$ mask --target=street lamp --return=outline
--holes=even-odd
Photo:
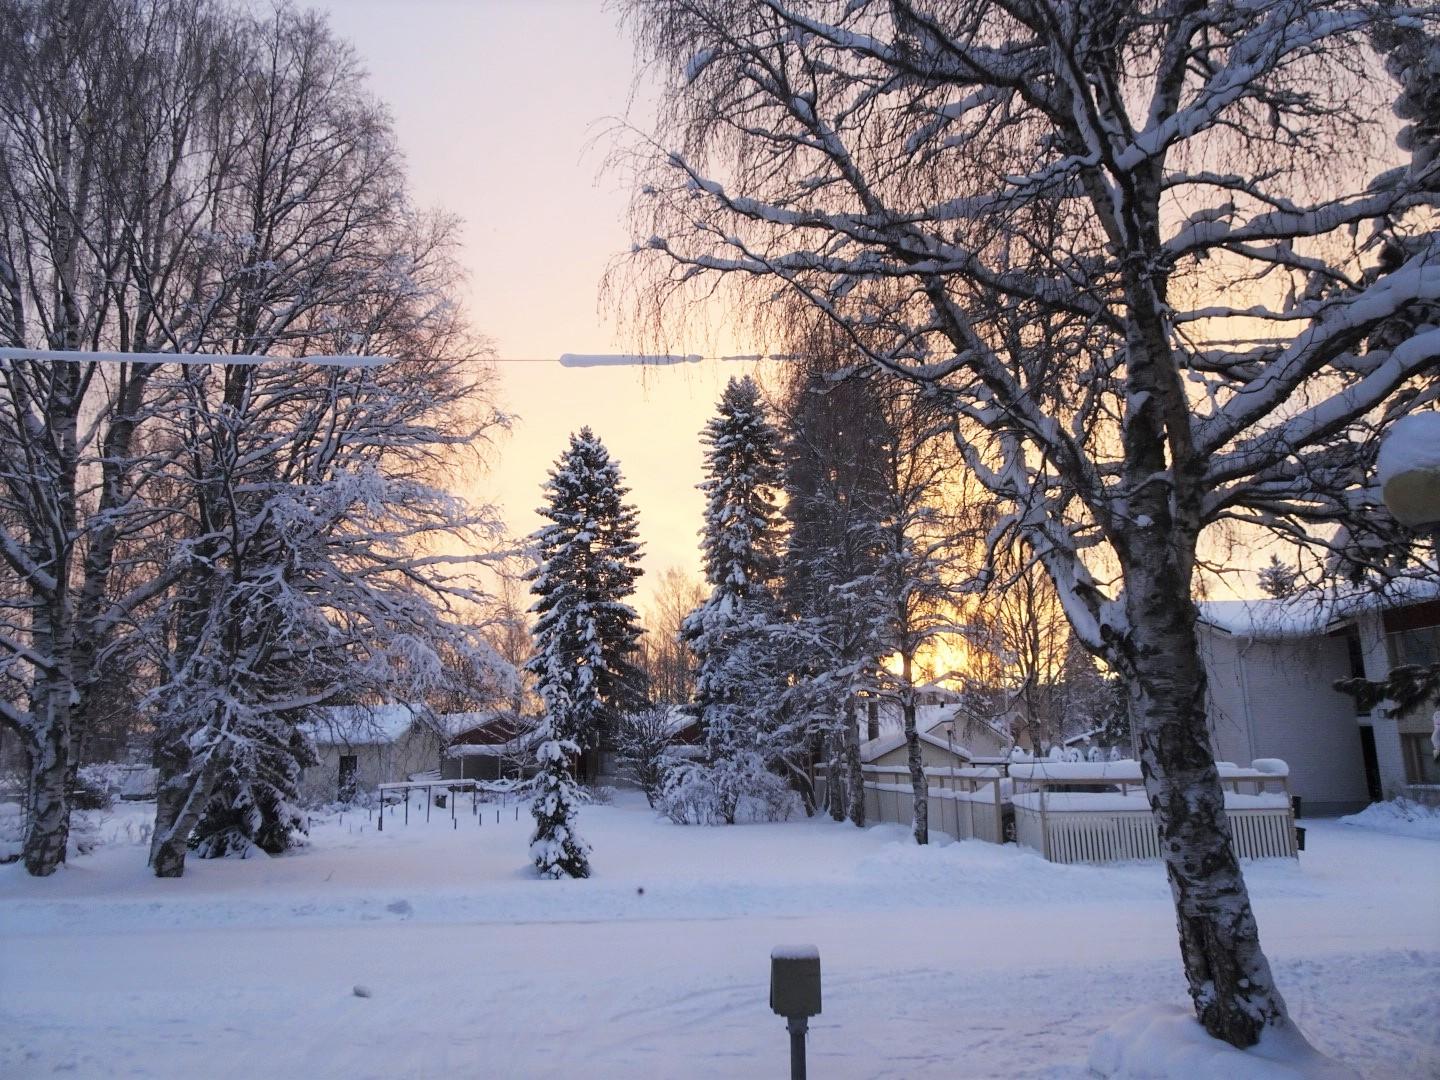
[[[1399,522],[1420,532],[1429,532],[1440,558],[1440,411],[1426,411],[1405,416],[1392,425],[1380,447],[1377,463],[1377,478],[1381,487],[1382,499]],[[1434,762],[1440,763],[1440,707],[1434,711],[1431,741]]]
[[[1435,532],[1440,543],[1440,411],[1426,411],[1405,416],[1391,426],[1381,445],[1377,461],[1377,475],[1383,501],[1400,523],[1423,532]]]

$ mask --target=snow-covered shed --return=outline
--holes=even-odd
[[[1381,709],[1362,713],[1353,698],[1334,689],[1335,681],[1360,676],[1378,682],[1396,665],[1440,661],[1440,588],[1413,587],[1383,595],[1357,592],[1304,594],[1278,599],[1210,601],[1201,603],[1200,645],[1208,676],[1207,709],[1217,758],[1240,762],[1279,757],[1291,765],[1291,790],[1303,798],[1306,812],[1340,812],[1404,792],[1409,785],[1440,783],[1429,753],[1430,707],[1398,719]]]
[[[305,727],[314,741],[320,764],[305,770],[301,789],[307,797],[321,801],[344,799],[373,789],[377,784],[405,780],[413,774],[437,768],[446,740],[438,720],[422,706],[395,704],[332,706],[318,709]]]
[[[445,779],[474,779],[491,780],[525,775],[533,771],[534,746],[538,739],[538,718],[516,717],[513,713],[498,712],[451,714],[442,718],[450,739],[441,763],[441,776]]]

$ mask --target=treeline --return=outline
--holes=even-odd
[[[86,744],[117,715],[145,717],[161,777],[151,861],[157,875],[181,874],[187,847],[217,855],[252,842],[278,851],[302,824],[293,804],[295,781],[309,755],[299,724],[319,704],[459,691],[473,698],[503,685],[513,672],[480,637],[491,601],[473,580],[477,560],[499,528],[490,513],[457,501],[438,480],[500,423],[486,403],[485,344],[469,330],[457,300],[456,221],[413,207],[390,123],[353,54],[318,16],[282,6],[254,13],[209,0],[2,0],[0,11],[0,344],[0,461],[0,722],[19,734],[30,763],[23,859],[31,874],[51,874],[66,856],[71,794]],[[395,357],[384,366],[304,363],[320,355]],[[296,358],[292,363],[177,363],[194,356]]]
[[[917,707],[927,684],[940,680],[962,691],[956,717],[959,738],[987,724],[1042,751],[1070,734],[1116,724],[1118,705],[1112,685],[1074,640],[1053,591],[1018,547],[999,563],[1002,587],[978,596],[986,555],[985,537],[997,518],[995,503],[972,483],[950,440],[951,418],[941,403],[899,380],[847,362],[844,352],[821,342],[787,365],[769,396],[750,378],[731,380],[702,438],[707,446],[703,551],[709,595],[683,622],[680,636],[695,658],[695,689],[684,706],[703,732],[703,755],[680,767],[652,772],[657,794],[685,819],[734,821],[744,800],[773,805],[777,777],[802,797],[807,812],[815,811],[814,764],[850,774],[851,804],[834,802],[843,786],[829,785],[831,815],[865,823],[859,778],[861,739],[878,737],[880,714],[895,718],[906,737],[916,795],[915,839],[926,842],[926,785],[920,753]]]

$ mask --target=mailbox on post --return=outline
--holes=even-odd
[[[808,1018],[821,1013],[821,978],[818,948],[812,945],[794,946],[778,946],[772,950],[771,965],[770,1004],[773,1011],[786,1018],[791,1041],[791,1080],[806,1080],[805,1037],[808,1026]]]

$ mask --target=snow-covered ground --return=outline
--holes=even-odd
[[[1400,835],[1440,840],[1440,807],[1420,803],[1404,798],[1371,804],[1360,812],[1340,819],[1342,825],[1368,829]]]
[[[160,882],[145,873],[142,820],[150,805],[126,806],[94,830],[105,843],[49,880],[29,880],[17,866],[0,867],[0,1076],[329,1077],[742,1077],[785,1075],[785,1024],[767,1010],[768,955],[774,944],[816,943],[823,959],[824,1011],[811,1025],[811,1075],[827,1077],[1084,1077],[1095,1036],[1139,1006],[1185,1005],[1168,892],[1159,865],[1054,866],[1018,849],[973,842],[916,849],[894,825],[862,831],[825,821],[687,829],[659,821],[634,796],[614,805],[583,810],[598,876],[585,882],[535,881],[524,860],[529,820],[435,816],[377,832],[362,814],[317,823],[310,849],[291,857],[191,862],[184,880]],[[1440,844],[1311,820],[1303,858],[1248,866],[1265,944],[1297,1021],[1315,1045],[1372,1078],[1440,1076]]]

